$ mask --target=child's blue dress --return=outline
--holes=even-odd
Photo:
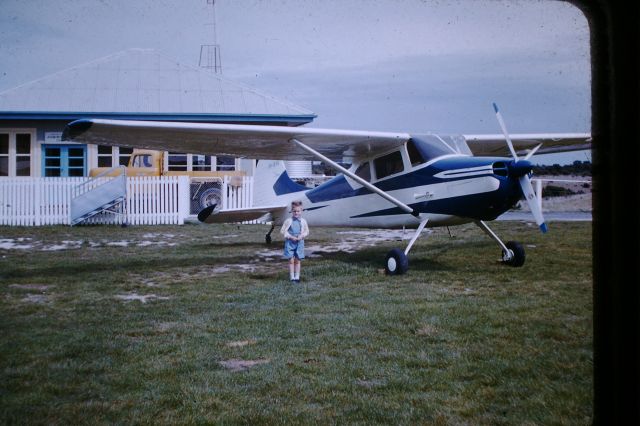
[[[304,259],[304,240],[294,241],[289,239],[285,239],[284,248],[284,258],[290,259],[294,256],[299,259]],[[288,233],[296,237],[300,235],[302,229],[302,225],[299,219],[293,218],[290,226],[288,230]]]

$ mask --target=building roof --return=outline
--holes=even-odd
[[[156,119],[198,121],[281,121],[291,125],[308,123],[316,117],[314,113],[302,107],[260,92],[252,88],[223,78],[207,69],[184,65],[152,49],[129,49],[91,62],[73,67],[5,91],[0,93],[0,119],[62,119],[93,116],[116,118]]]

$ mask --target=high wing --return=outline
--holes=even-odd
[[[383,153],[403,144],[412,137],[407,133],[361,131],[277,126],[175,122],[92,119],[83,119],[72,122],[64,129],[63,140],[103,145],[109,145],[214,155],[227,155],[257,159],[288,160],[317,160],[318,156],[300,147],[296,140],[328,158],[340,162],[344,157],[361,158]],[[510,136],[518,155],[524,155],[542,143],[536,154],[541,154],[574,151],[591,149],[591,135],[587,133],[551,133],[547,134],[515,134]],[[511,156],[503,134],[487,134],[483,135],[463,135],[474,156]]]
[[[294,144],[294,140],[302,141],[307,146],[333,160],[342,161],[343,157],[365,157],[375,153],[381,153],[401,145],[411,138],[408,133],[375,132],[276,126],[171,122],[84,119],[72,122],[65,129],[63,139],[80,142],[102,145],[112,145],[198,154],[225,155],[255,159],[290,160],[315,160],[316,156]]]
[[[587,133],[555,133],[553,134],[514,134],[510,135],[514,148],[518,155],[525,155],[532,149],[541,144],[542,145],[536,154],[544,154],[585,150],[591,149],[591,135]],[[494,135],[464,135],[468,145],[474,156],[511,156],[508,146],[505,142],[505,138],[503,134],[496,134]]]

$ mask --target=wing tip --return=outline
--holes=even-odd
[[[67,125],[63,131],[62,140],[73,140],[83,134],[90,130],[93,124],[92,120],[84,119],[80,119],[72,122]]]
[[[543,223],[539,225],[539,227],[542,233],[546,233],[548,230],[546,223]]]

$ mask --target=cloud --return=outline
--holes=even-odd
[[[244,77],[244,82],[272,93],[276,93],[318,113],[317,126],[390,130],[432,131],[469,133],[498,132],[490,103],[497,101],[507,111],[511,111],[510,124],[513,132],[568,131],[588,131],[590,120],[590,101],[588,61],[579,65],[542,53],[522,52],[515,55],[507,54],[488,56],[475,53],[467,53],[454,55],[416,56],[377,63],[375,67],[368,66],[335,67],[319,73],[310,73],[303,70],[285,70]]]

